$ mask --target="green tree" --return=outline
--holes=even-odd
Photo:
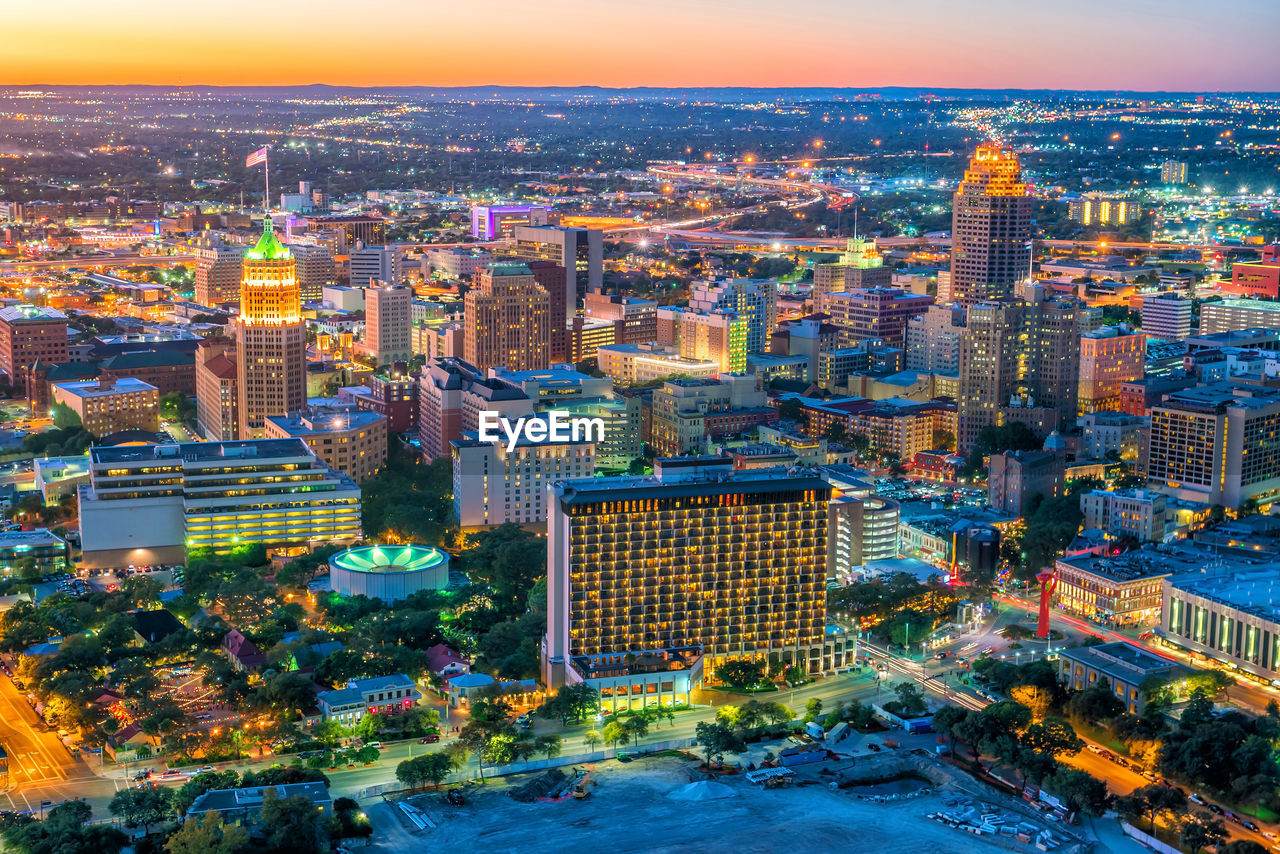
[[[535,749],[546,756],[548,761],[560,755],[563,745],[563,741],[560,736],[552,734],[545,734],[536,738],[534,742]]]
[[[1045,780],[1043,785],[1052,793],[1063,799],[1069,808],[1081,814],[1097,817],[1102,815],[1108,807],[1110,800],[1105,783],[1084,771],[1066,766],[1059,766],[1056,771]]]
[[[752,688],[760,684],[765,679],[765,663],[757,660],[741,659],[732,659],[722,663],[716,670],[717,677],[727,686],[739,689]]]
[[[236,854],[247,849],[249,840],[247,831],[238,825],[225,825],[220,813],[212,812],[196,818],[187,819],[177,831],[166,841],[165,850],[170,854]]]
[[[262,812],[262,826],[267,832],[262,850],[276,854],[295,854],[299,852],[315,852],[328,850],[329,829],[323,813],[319,811],[309,799],[301,796],[279,797],[274,788],[265,791]]]
[[[1068,722],[1060,718],[1048,717],[1041,723],[1031,723],[1022,734],[1022,742],[1029,747],[1046,753],[1055,758],[1077,754],[1084,745]]]
[[[805,705],[805,714],[802,719],[806,723],[816,720],[821,716],[823,708],[822,700],[818,698],[810,698]]]
[[[640,739],[648,734],[649,730],[649,721],[646,715],[642,714],[634,714],[625,718],[622,725],[626,736],[632,739],[637,747]]]
[[[1109,683],[1100,683],[1083,690],[1074,692],[1065,703],[1064,710],[1070,719],[1094,725],[1100,724],[1117,716],[1124,712],[1124,706],[1111,689]]]
[[[1229,834],[1222,820],[1216,818],[1210,814],[1202,812],[1185,818],[1181,826],[1181,836],[1183,843],[1191,849],[1191,854],[1198,854],[1202,849],[1212,846],[1219,846],[1228,838]]]
[[[602,734],[596,730],[589,730],[583,734],[584,743],[589,751],[594,752],[598,746],[603,740]]]
[[[740,753],[746,750],[745,742],[735,729],[721,723],[704,721],[697,724],[695,728],[695,736],[704,754],[709,772],[714,762],[722,762],[725,753]]]
[[[133,828],[142,827],[144,835],[149,835],[151,826],[167,821],[174,816],[173,793],[170,789],[158,788],[126,789],[118,791],[110,802],[108,808],[112,815],[121,819],[126,827]]]
[[[184,816],[191,806],[199,796],[210,790],[235,788],[240,784],[239,775],[233,771],[215,772],[203,772],[195,775],[174,791],[173,806],[178,816]]]
[[[629,735],[627,730],[621,721],[615,719],[606,723],[603,729],[603,737],[605,741],[616,747],[618,741],[625,741]]]
[[[83,427],[83,423],[79,415],[72,409],[64,403],[54,403],[51,408],[50,415],[54,427],[60,430],[66,430]]]
[[[893,690],[897,698],[897,711],[905,717],[909,718],[921,715],[928,709],[922,690],[913,682],[903,681],[895,684]]]

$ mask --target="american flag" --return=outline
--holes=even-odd
[[[263,147],[247,156],[245,163],[246,167],[252,167],[267,162],[268,147]]]

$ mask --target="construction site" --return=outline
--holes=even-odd
[[[927,851],[1058,851],[1070,854],[1083,850],[1076,830],[1018,799],[999,794],[946,767],[925,752],[902,751],[852,759],[844,757],[790,767],[754,767],[750,756],[741,756],[742,768],[709,776],[696,756],[669,751],[658,755],[497,779],[452,790],[414,795],[386,805],[405,842],[449,850],[464,846],[472,850],[538,852],[603,849],[615,852],[685,852],[695,850],[822,852],[838,850],[852,843],[881,854]]]

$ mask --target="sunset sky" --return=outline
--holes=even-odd
[[[1211,91],[1280,89],[1280,0],[909,0],[903,3],[856,0],[486,0],[477,3],[428,0],[217,0],[211,3],[163,0],[50,0],[6,4],[0,48],[0,84],[183,84],[259,85],[324,83],[361,86],[506,84],[525,85],[679,86],[683,85],[1008,87]]]

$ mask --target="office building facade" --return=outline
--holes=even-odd
[[[1078,409],[1080,414],[1120,409],[1120,388],[1123,383],[1142,378],[1145,370],[1145,337],[1126,328],[1109,326],[1084,333],[1080,339],[1080,353],[1078,395]]]
[[[603,234],[600,230],[554,226],[526,226],[516,225],[513,231],[514,241],[513,252],[518,259],[525,261],[548,261],[564,269],[564,321],[571,319],[587,293],[597,293],[603,290]]]

